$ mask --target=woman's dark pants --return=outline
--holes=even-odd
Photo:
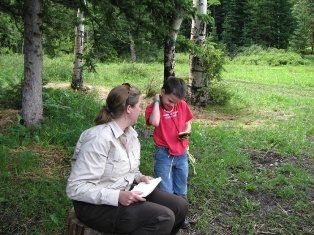
[[[88,226],[101,232],[121,234],[140,235],[149,235],[153,234],[158,235],[163,235],[176,234],[180,228],[186,216],[188,208],[188,204],[186,200],[179,196],[161,191],[159,189],[155,189],[151,194],[146,197],[146,202],[140,202],[134,203],[129,206],[123,206],[119,204],[118,206],[100,205],[96,205],[78,201],[73,201],[76,214],[79,220]]]

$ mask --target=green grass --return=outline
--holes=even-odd
[[[309,89],[314,87],[314,78],[313,80],[314,73],[313,62],[309,65],[304,65],[294,66],[290,65],[284,66],[277,66],[255,65],[257,66],[250,65],[228,64],[224,66],[225,70],[222,77],[228,81],[236,82],[234,81],[245,83],[252,83],[252,85],[266,85],[271,86],[276,85],[284,88],[297,87]]]
[[[190,217],[196,222],[192,229],[197,234],[312,234],[314,230],[314,207],[313,203],[314,185],[313,175],[314,169],[314,105],[314,60],[306,65],[295,66],[289,65],[284,66],[244,65],[226,64],[223,79],[232,94],[231,100],[224,106],[213,105],[197,112],[198,118],[194,120],[190,146],[190,151],[196,159],[196,175],[191,174],[189,180]],[[95,93],[80,93],[65,89],[44,89],[45,121],[40,128],[28,130],[19,124],[19,116],[15,117],[0,134],[0,141],[2,145],[0,149],[0,234],[63,234],[66,230],[66,215],[72,204],[65,194],[65,184],[69,172],[70,160],[76,142],[81,132],[92,125],[94,118],[102,104]],[[145,64],[115,63],[113,64],[98,64],[96,73],[85,72],[85,83],[97,87],[103,86],[108,89],[124,82],[130,82],[144,91],[152,78],[156,84],[161,84],[163,75],[163,64],[155,63]],[[64,57],[51,60],[45,59],[46,76],[45,80],[49,82],[70,82],[72,69],[69,57]],[[150,129],[146,128],[144,119],[141,115],[139,121],[136,125],[142,146],[142,161],[141,170],[146,174],[153,174],[153,140],[148,137]],[[17,63],[19,57],[0,56],[0,62],[7,65],[0,72],[0,81],[3,87],[9,86],[5,82],[11,77],[20,80]],[[187,55],[179,54],[176,75],[187,79],[188,73]]]

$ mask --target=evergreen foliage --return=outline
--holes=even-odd
[[[232,54],[236,53],[237,47],[243,45],[243,34],[244,24],[246,20],[246,18],[244,14],[244,2],[240,0],[233,0],[227,1],[222,0],[224,7],[225,5],[226,11],[225,16],[223,24],[223,31],[222,40],[228,49],[228,51]]]
[[[0,11],[0,52],[1,54],[14,53],[22,53],[22,46],[23,42],[22,33],[18,27],[13,17],[9,17],[11,16],[5,14]]]
[[[215,7],[216,11],[215,17],[217,28],[218,38],[222,38],[222,41],[226,46],[230,55],[234,56],[237,52],[238,48],[242,46],[248,46],[256,44],[268,47],[273,47],[281,49],[287,49],[289,44],[289,40],[294,29],[294,19],[292,15],[292,6],[289,0],[271,1],[273,0],[263,0],[259,1],[249,0],[244,1],[238,0],[232,0],[228,1],[222,0],[221,6]]]
[[[130,39],[128,35],[132,34],[135,45],[137,57],[140,61],[150,61],[155,60],[159,57],[163,47],[165,36],[171,27],[170,23],[178,6],[184,9],[186,15],[179,33],[186,38],[190,37],[191,18],[195,13],[192,8],[192,0],[166,1],[147,0],[125,1],[99,1],[93,0],[87,1],[87,5],[83,6],[81,1],[64,1],[50,0],[44,2],[43,46],[45,54],[52,56],[57,56],[61,53],[73,53],[74,35],[74,28],[76,24],[76,13],[78,6],[85,12],[87,33],[86,40],[87,52],[85,56],[86,65],[93,66],[92,60],[107,61],[113,61],[119,58],[130,59]],[[286,49],[290,46],[299,53],[313,53],[313,11],[314,7],[312,0],[281,0],[277,1],[267,0],[256,1],[252,0],[221,0],[221,4],[216,0],[208,2],[213,20],[208,21],[209,29],[208,34],[214,37],[216,42],[224,43],[230,55],[235,56],[240,47],[256,44],[268,47],[274,47],[280,49]],[[0,43],[1,53],[22,52],[23,47],[22,36],[23,29],[22,16],[23,1],[13,1],[5,0],[0,2]],[[178,47],[179,51],[186,48]]]
[[[64,53],[73,53],[74,47],[74,30],[76,23],[77,18],[76,15],[76,9],[70,9],[60,4],[55,3],[51,1],[44,1],[44,9],[43,34],[43,45],[44,53],[52,57],[59,56]]]
[[[296,28],[292,36],[290,43],[291,43],[291,47],[296,51],[300,53],[305,54],[307,51],[313,53],[314,41],[314,2],[310,0],[298,0],[294,6],[293,5],[292,13],[294,17],[296,20]]]

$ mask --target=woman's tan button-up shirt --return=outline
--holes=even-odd
[[[86,202],[94,204],[104,204],[116,206],[118,205],[119,192],[125,190],[129,190],[134,181],[138,182],[142,175],[139,170],[140,158],[140,144],[135,130],[131,127],[127,128],[124,133],[113,120],[111,122],[93,127],[83,132],[78,140],[72,160],[72,168],[71,173],[68,179],[66,190],[68,197],[74,200]]]

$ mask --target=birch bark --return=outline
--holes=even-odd
[[[203,90],[199,88],[208,87],[208,82],[207,73],[199,57],[195,56],[197,55],[190,54],[190,63],[189,82],[191,89],[191,102],[196,105],[200,104],[200,101],[204,102],[208,97],[208,94]],[[191,40],[195,42],[197,45],[202,46],[204,45],[206,38],[206,23],[198,17],[196,16],[192,19],[191,34]],[[197,10],[197,14],[202,15],[207,15],[207,0],[193,0],[193,5]]]
[[[130,48],[131,60],[133,63],[136,62],[137,57],[136,56],[135,44],[133,38],[132,34],[130,33],[132,32],[129,32]]]
[[[75,35],[76,33],[75,40],[75,49],[74,47],[75,53],[74,51],[75,57],[73,71],[71,87],[76,90],[82,90],[83,88],[83,62],[84,42],[85,29],[84,26],[84,17],[83,12],[78,9],[77,16],[79,23],[75,30]]]
[[[171,28],[167,37],[165,41],[164,48],[164,82],[168,77],[172,76],[175,76],[175,46],[178,33],[179,30],[183,19],[184,11],[183,9],[179,8],[176,13],[174,18],[172,22]]]

